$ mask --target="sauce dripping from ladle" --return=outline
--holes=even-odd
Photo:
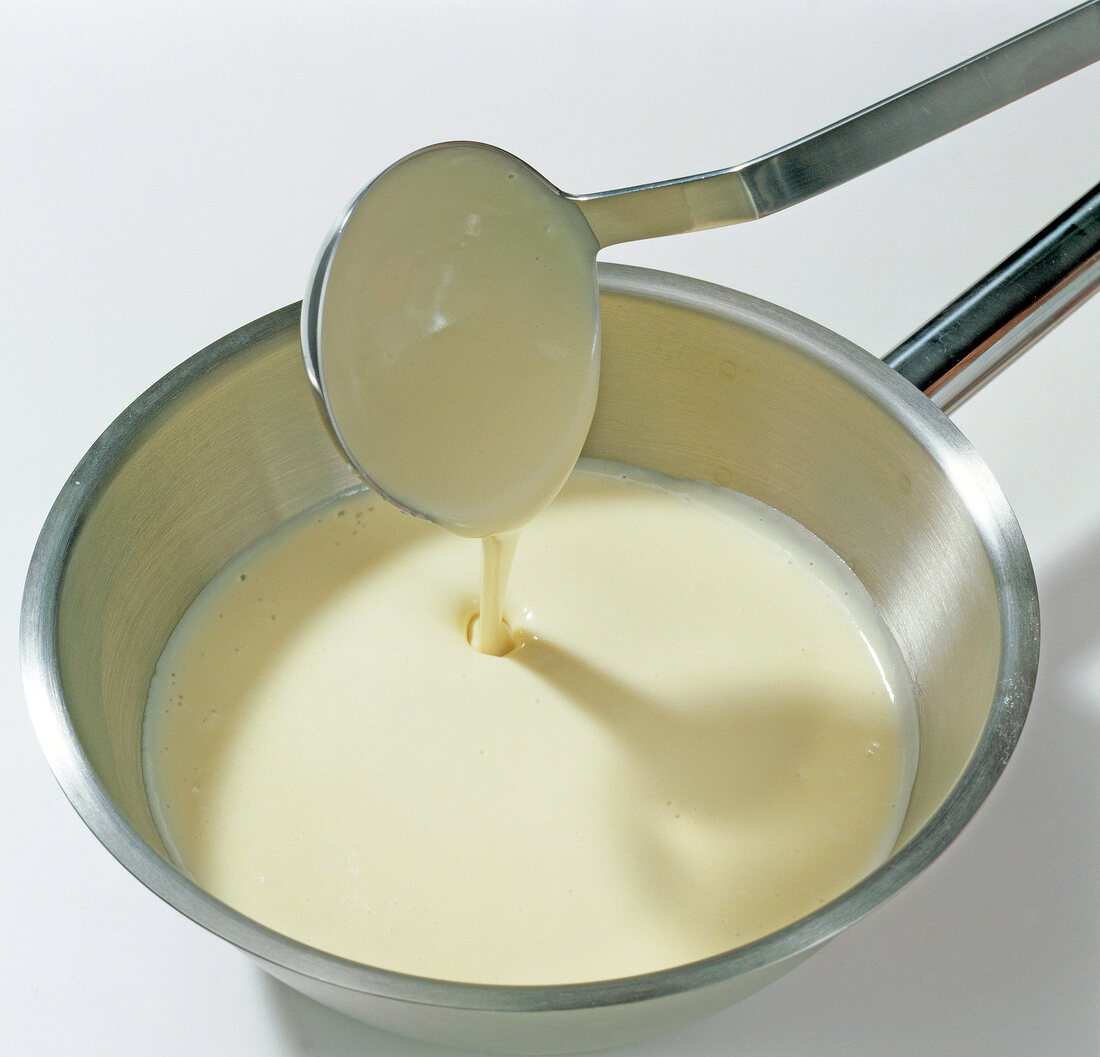
[[[902,155],[1098,59],[1095,4],[1083,4],[973,58],[802,139],[733,168],[587,196],[566,196],[520,160],[496,148],[474,143],[443,144],[411,154],[382,173],[351,205],[317,259],[303,313],[303,347],[308,371],[335,437],[356,469],[383,496],[460,534],[484,539],[485,585],[501,594],[482,601],[482,616],[470,640],[488,652],[508,652],[510,637],[502,620],[490,629],[501,607],[511,548],[500,544],[552,500],[576,462],[594,410],[599,369],[599,307],[594,256],[608,245],[757,219],[798,203]]]
[[[317,318],[318,382],[335,434],[355,468],[385,498],[456,533],[484,539],[481,615],[470,635],[473,645],[484,652],[502,655],[511,649],[511,637],[503,618],[503,595],[517,532],[556,496],[575,464],[592,420],[598,386],[600,323],[595,261],[598,243],[578,207],[520,161],[502,151],[475,143],[437,145],[409,156],[379,176],[352,204],[318,263],[313,286],[322,285]]]

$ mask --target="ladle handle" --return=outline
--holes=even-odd
[[[1100,183],[1092,190],[884,357],[884,361],[918,387],[946,412],[953,411],[1100,288]]]
[[[775,151],[735,167],[669,181],[589,195],[566,195],[581,208],[601,247],[648,238],[681,233],[757,219],[803,201],[873,169],[1100,59],[1100,0],[1090,0],[975,57],[849,117]]]

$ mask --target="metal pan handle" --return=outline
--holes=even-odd
[[[946,412],[953,411],[1100,288],[1100,183],[1093,189],[884,357],[884,361],[918,387]]]

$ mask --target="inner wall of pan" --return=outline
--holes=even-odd
[[[718,313],[609,290],[603,295],[603,367],[600,401],[586,453],[724,485],[748,493],[798,519],[837,551],[863,580],[895,633],[917,685],[922,743],[912,799],[899,841],[907,841],[938,807],[969,761],[988,717],[1000,659],[1000,624],[990,563],[972,518],[937,462],[892,416],[792,340]],[[165,854],[148,809],[141,772],[141,721],[148,684],[164,643],[187,606],[228,560],[291,517],[359,483],[333,448],[322,426],[302,368],[296,316],[290,313],[280,326],[193,372],[127,433],[74,542],[62,582],[58,619],[60,673],[67,707],[82,748],[111,798],[145,841]]]

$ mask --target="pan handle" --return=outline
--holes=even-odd
[[[925,393],[945,412],[952,412],[1100,288],[1100,183],[882,359]]]

